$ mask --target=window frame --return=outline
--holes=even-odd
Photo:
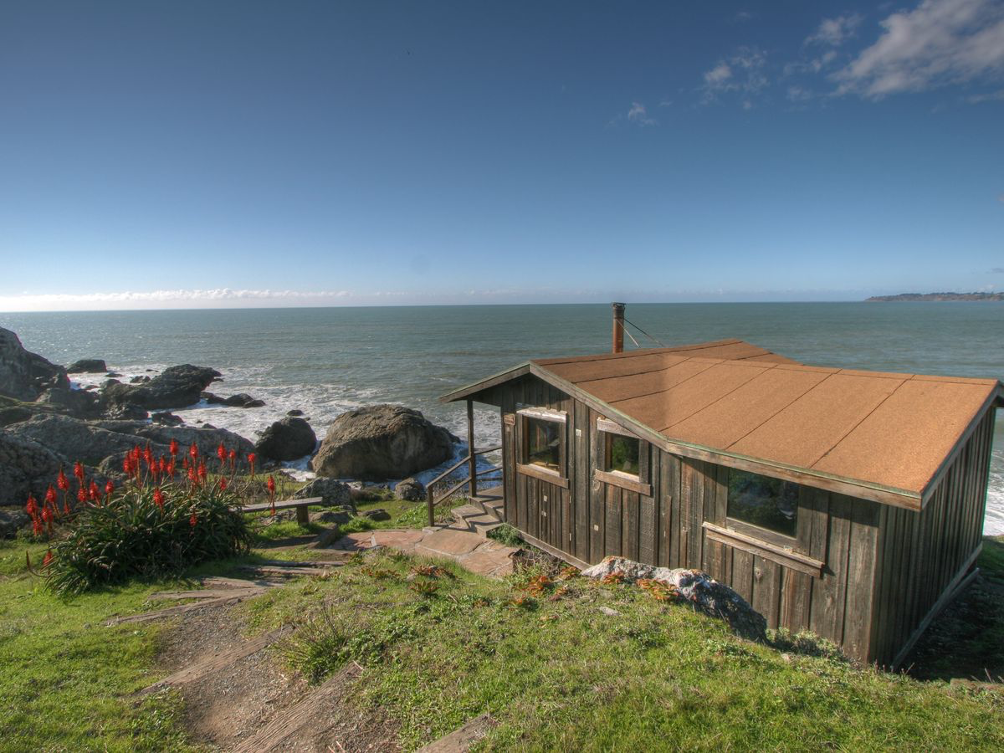
[[[516,410],[517,440],[517,448],[516,469],[518,473],[568,488],[567,469],[567,427],[568,421],[566,412],[542,407],[521,407]],[[528,462],[528,442],[527,419],[552,422],[559,425],[558,443],[559,457],[559,469],[555,470]]]
[[[625,489],[647,497],[652,497],[652,487],[650,483],[650,448],[648,443],[636,434],[603,417],[597,417],[595,424],[595,441],[596,445],[595,464],[592,473],[593,480]],[[618,435],[637,440],[639,444],[638,463],[639,470],[637,475],[617,470],[608,470],[601,467],[606,465],[606,435]]]
[[[800,495],[796,495],[796,502],[794,523],[795,527],[795,533],[790,535],[737,518],[729,514],[729,496],[731,492],[731,479],[726,485],[726,511],[725,522],[726,528],[739,534],[758,539],[766,543],[795,551],[797,546],[798,518],[800,506],[798,502]],[[727,467],[730,476],[734,471],[777,480],[786,484],[794,484],[799,492],[802,486],[797,483],[771,476],[732,467]]]

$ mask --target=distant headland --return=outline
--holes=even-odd
[[[1004,293],[971,292],[967,293],[940,292],[936,293],[906,293],[894,295],[876,296],[870,297],[865,301],[872,302],[915,301],[1004,301]]]

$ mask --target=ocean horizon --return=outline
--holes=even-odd
[[[264,408],[244,409],[201,404],[174,411],[190,424],[207,423],[233,430],[253,441],[261,431],[292,409],[303,410],[320,438],[339,414],[370,403],[387,402],[411,406],[463,438],[467,434],[463,406],[438,402],[441,395],[529,359],[605,352],[610,349],[611,313],[610,304],[475,304],[146,310],[0,313],[0,325],[17,333],[26,348],[64,365],[81,358],[101,358],[125,378],[153,373],[173,364],[190,363],[219,369],[224,379],[210,390],[226,395],[245,391],[267,402]],[[810,365],[999,379],[1004,375],[1004,304],[992,302],[855,302],[825,302],[628,304],[626,349],[739,338]],[[985,527],[986,534],[1004,533],[1004,421],[997,419]],[[476,411],[476,444],[481,447],[499,444],[498,410],[484,406]],[[103,375],[75,376],[81,386],[104,381]],[[307,476],[302,462],[292,472]]]

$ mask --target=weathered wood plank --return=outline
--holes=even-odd
[[[752,604],[753,594],[753,578],[754,556],[750,553],[730,548],[732,552],[733,563],[731,585],[733,589],[745,599]]]
[[[242,589],[233,591],[232,595],[223,596],[215,599],[202,601],[135,615],[116,617],[106,621],[104,625],[109,627],[127,623],[142,623],[178,615],[215,606],[234,604],[244,600],[265,593],[265,589]]]
[[[854,501],[842,495],[829,494],[829,523],[826,567],[821,578],[814,584],[810,620],[810,627],[813,632],[838,644],[843,641],[843,630],[851,517],[850,508]]]
[[[874,660],[874,652],[871,642],[872,614],[878,534],[877,521],[879,504],[868,501],[855,500],[852,506],[852,519],[847,577],[846,604],[844,624],[844,648],[852,656],[868,661]]]

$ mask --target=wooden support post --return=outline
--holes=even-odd
[[[427,502],[428,526],[432,527],[435,526],[434,501],[434,495],[433,486],[431,483],[427,488]]]
[[[623,325],[625,304],[624,303],[612,302],[613,314],[612,352],[619,353],[623,352],[624,332],[624,323]]]
[[[467,399],[467,425],[468,435],[469,457],[470,495],[472,500],[477,494],[477,478],[475,449],[474,430],[474,419],[473,400]]]
[[[296,506],[296,516],[298,524],[305,527],[309,522],[309,513],[307,504],[306,504]]]

